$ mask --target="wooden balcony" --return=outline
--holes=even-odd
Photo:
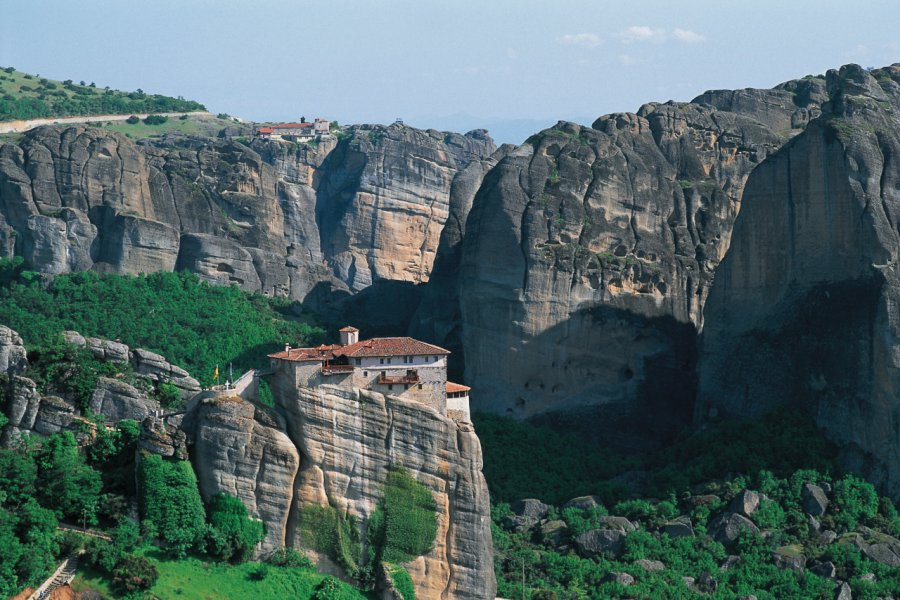
[[[354,369],[354,365],[337,364],[339,365],[322,365],[322,375],[332,375],[352,373]]]
[[[417,371],[409,369],[405,375],[399,375],[395,376],[391,375],[379,375],[375,382],[382,385],[405,384],[417,384],[420,380]]]

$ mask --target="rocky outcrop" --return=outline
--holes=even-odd
[[[821,115],[781,151],[772,155],[752,173],[743,196],[743,209],[735,224],[730,251],[721,264],[705,310],[697,417],[701,421],[714,416],[755,417],[780,404],[805,409],[841,448],[845,464],[881,486],[896,498],[900,497],[900,360],[896,351],[900,308],[900,236],[896,226],[900,218],[900,65],[869,72],[851,64],[827,74],[828,100]]]
[[[257,413],[261,410],[240,399],[225,397],[202,402],[196,409],[194,435],[194,463],[200,488],[208,502],[216,493],[227,493],[240,498],[251,514],[261,519],[266,525],[266,536],[261,549],[264,554],[285,546],[297,472],[300,465],[300,456],[295,446],[284,430],[284,425],[260,423]]]
[[[277,377],[270,381],[279,414],[271,413],[238,398],[219,398],[202,402],[186,424],[193,439],[199,483],[204,497],[226,491],[242,498],[253,516],[263,519],[267,527],[266,546],[272,548],[282,544],[308,548],[310,540],[304,540],[298,523],[300,510],[311,505],[329,505],[360,527],[360,539],[365,539],[365,526],[381,498],[389,469],[400,465],[432,492],[436,504],[437,534],[433,549],[404,566],[415,584],[417,598],[494,598],[496,586],[494,577],[488,490],[483,476],[480,444],[469,422],[451,420],[422,404],[370,392],[327,386],[297,389],[294,383]]]
[[[751,170],[803,129],[825,100],[823,80],[814,78],[782,85],[772,90],[709,92],[688,103],[647,104],[636,113],[602,116],[589,128],[563,122],[530,138],[526,144],[505,154],[485,173],[465,225],[459,264],[459,323],[441,325],[442,332],[460,327],[467,384],[472,385],[472,406],[518,417],[568,413],[564,425],[607,440],[617,437],[625,444],[637,444],[635,432],[658,439],[689,419],[695,390],[696,336],[713,272],[728,247],[732,223],[740,208],[745,181]],[[448,231],[447,256],[458,251]],[[603,415],[603,428],[584,416]]]
[[[106,377],[100,377],[90,400],[90,412],[96,415],[103,415],[105,420],[115,422],[125,419],[140,421],[147,417],[157,413],[160,409],[159,403],[147,397],[147,395],[126,382]]]
[[[141,441],[143,447],[159,454],[186,458],[186,436],[181,427],[180,416],[164,420],[156,416],[163,412],[158,401],[150,397],[152,389],[160,383],[171,383],[180,391],[183,401],[191,398],[201,389],[199,383],[183,369],[170,363],[163,356],[141,349],[132,350],[120,342],[84,336],[74,331],[65,331],[62,338],[68,343],[87,350],[97,359],[122,364],[122,373],[115,377],[99,377],[87,407],[92,415],[101,416],[106,423],[129,419],[144,422]],[[9,421],[0,434],[0,445],[5,447],[14,444],[24,432],[47,435],[71,429],[83,438],[86,419],[72,399],[46,393],[42,395],[34,381],[18,374],[25,373],[28,366],[27,355],[20,336],[9,328],[0,325],[0,367],[5,359],[6,371],[0,373],[0,410]],[[126,381],[124,374],[133,371],[133,377]]]
[[[495,146],[481,130],[460,135],[397,126],[356,126],[343,131],[341,140],[328,136],[315,146],[256,141],[252,148],[224,137],[212,139],[172,135],[136,144],[117,134],[84,127],[43,127],[30,131],[19,143],[0,145],[0,251],[23,255],[30,268],[53,274],[92,269],[103,272],[128,273],[189,270],[216,284],[237,284],[247,290],[302,299],[319,284],[335,290],[360,290],[381,279],[419,283],[427,281],[448,211],[451,180],[469,163],[487,157]]]

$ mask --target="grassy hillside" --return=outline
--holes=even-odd
[[[90,127],[96,127],[119,133],[134,140],[154,137],[172,133],[208,137],[215,137],[224,127],[237,125],[233,120],[210,115],[187,115],[185,118],[171,117],[164,122],[157,124],[149,124],[142,120],[136,123],[129,123],[125,121],[103,122],[90,123]]]
[[[17,71],[11,67],[6,67],[0,73],[0,121],[52,117],[144,113],[202,111],[206,108],[198,102],[155,94],[148,94],[139,89],[133,93],[98,87],[93,83],[52,80]]]

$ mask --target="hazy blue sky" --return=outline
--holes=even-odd
[[[180,95],[203,102],[211,109],[261,121],[323,116],[346,122],[390,122],[397,116],[416,126],[463,127],[480,123],[511,126],[508,138],[563,119],[587,121],[607,112],[633,111],[646,101],[688,100],[709,88],[768,87],[788,79],[854,62],[870,67],[900,62],[900,3],[895,0],[857,2],[708,0],[688,2],[655,1],[521,0],[260,0],[240,2],[225,0],[1,0],[0,5],[0,64],[58,79],[94,81],[100,86]]]

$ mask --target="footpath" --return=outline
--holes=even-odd
[[[142,113],[107,115],[74,116],[0,122],[0,134],[11,133],[21,133],[40,126],[60,124],[73,124],[116,121],[124,121],[133,116],[143,119],[152,114],[168,117],[179,117],[183,115],[211,115],[205,111],[195,111],[193,112]]]

